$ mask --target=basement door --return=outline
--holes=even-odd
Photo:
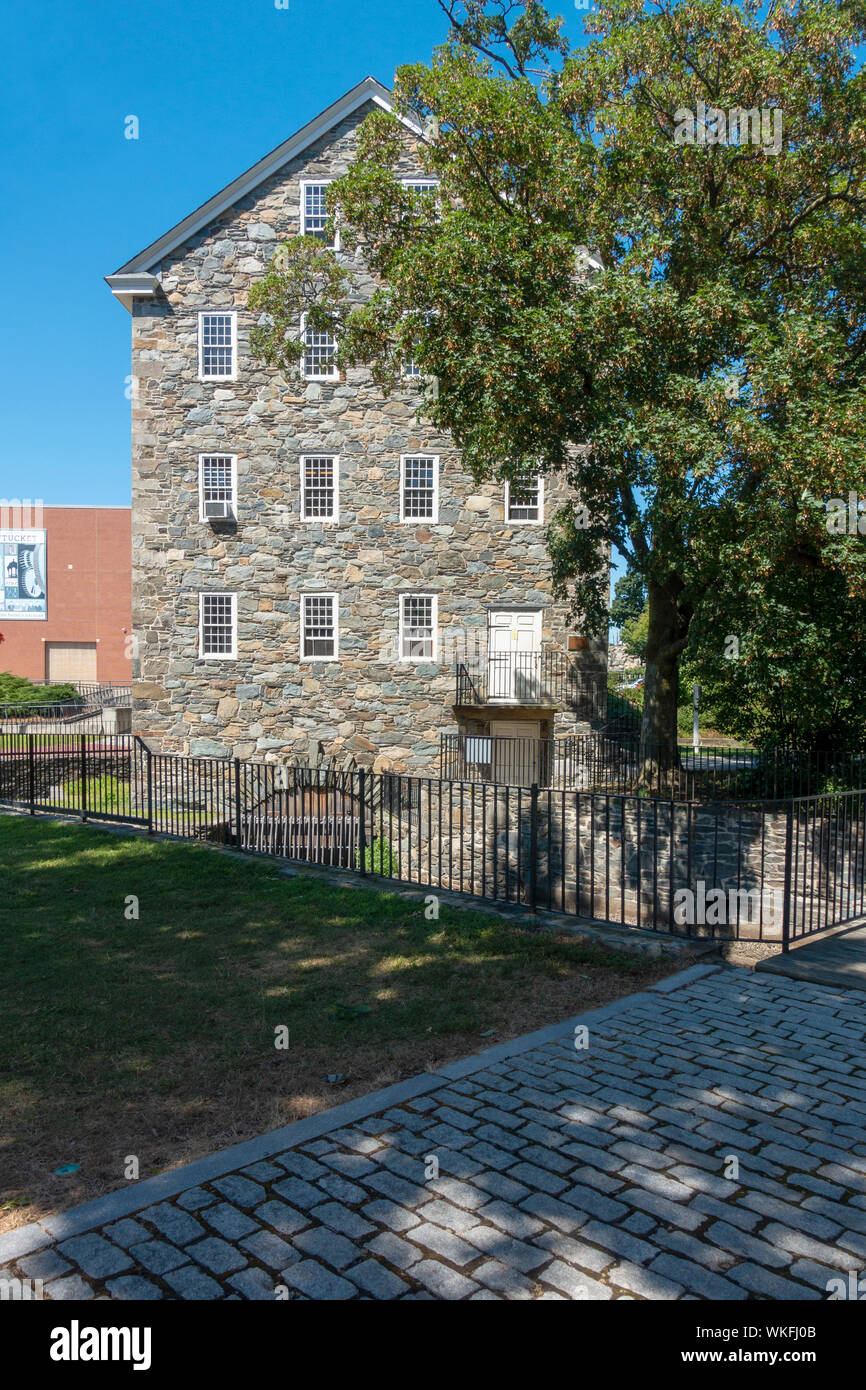
[[[499,784],[529,786],[539,781],[540,762],[539,757],[540,721],[516,721],[494,720],[490,725],[493,752],[492,763],[493,780]]]

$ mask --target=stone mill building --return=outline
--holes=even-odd
[[[359,124],[375,107],[391,109],[388,89],[369,77],[106,280],[132,317],[132,502],[134,673],[134,729],[155,748],[194,754],[305,761],[314,748],[384,771],[437,772],[441,735],[465,734],[470,757],[489,758],[489,734],[545,736],[597,726],[603,717],[606,647],[587,638],[552,597],[544,530],[561,495],[560,484],[530,477],[521,489],[473,482],[451,440],[418,419],[419,382],[408,373],[401,389],[385,397],[364,368],[337,374],[328,335],[308,333],[301,379],[292,380],[252,360],[247,296],[280,243],[300,234],[324,235],[327,184],[351,163]],[[418,131],[407,121],[403,179],[419,188],[427,184],[416,152]]]

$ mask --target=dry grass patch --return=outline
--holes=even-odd
[[[443,907],[439,921],[426,921],[422,905],[383,891],[334,888],[312,878],[284,879],[268,861],[243,861],[202,847],[118,836],[89,827],[0,815],[0,1231],[123,1186],[126,1157],[136,1155],[142,1178],[643,987],[671,972],[672,964],[588,946],[567,935],[522,930],[494,916]],[[289,1050],[275,1049],[275,1028],[289,1028]],[[127,920],[124,908],[133,895],[138,901],[139,919]],[[335,1073],[345,1078],[338,1086],[324,1080]]]

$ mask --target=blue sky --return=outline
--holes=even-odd
[[[126,6],[87,0],[85,5],[20,5],[6,13],[7,64],[0,101],[0,132],[5,190],[0,225],[7,269],[0,369],[2,420],[0,495],[41,499],[47,505],[121,505],[130,502],[130,426],[126,382],[130,367],[130,320],[102,279],[369,73],[390,86],[396,65],[428,58],[448,26],[435,0],[290,0],[286,10],[271,0],[140,0]],[[566,0],[560,5],[571,37],[579,38],[585,13]],[[125,120],[138,116],[139,139],[125,139]]]

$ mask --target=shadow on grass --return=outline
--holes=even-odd
[[[0,1168],[0,1226],[87,1198],[122,1183],[126,1158],[138,1157],[141,1177],[225,1145],[637,989],[668,972],[670,966],[609,952],[551,933],[529,933],[489,915],[443,907],[438,921],[426,921],[423,906],[386,892],[332,887],[315,879],[284,879],[270,862],[242,861],[202,847],[127,837],[51,821],[0,816],[0,1005],[6,1025],[0,1032]],[[74,1175],[58,1178],[52,1170],[70,1162],[82,1165]],[[277,1029],[288,1029],[288,1049],[275,1047]],[[346,1078],[340,1087],[325,1082],[334,1073]]]

